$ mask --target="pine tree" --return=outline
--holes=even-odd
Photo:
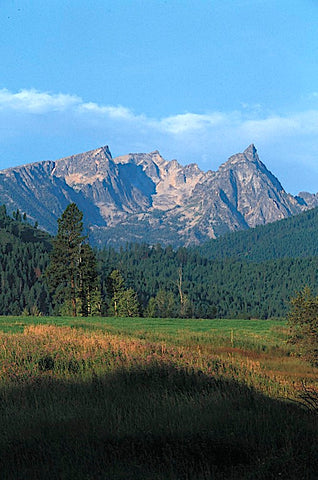
[[[138,301],[136,292],[131,288],[128,289],[123,291],[118,301],[118,316],[123,317],[137,317],[139,314],[139,303]]]
[[[109,276],[108,281],[108,292],[111,297],[111,301],[109,311],[110,314],[115,316],[126,317],[126,316],[131,317],[138,316],[139,312],[140,306],[138,301],[136,292],[131,288],[126,289],[124,280],[121,274],[118,270],[113,270]]]
[[[100,290],[95,259],[94,254],[90,246],[84,243],[85,238],[82,234],[83,226],[83,214],[78,208],[75,203],[71,203],[66,209],[58,220],[58,231],[57,235],[53,241],[53,249],[51,253],[49,266],[46,272],[46,276],[55,302],[60,308],[63,314],[70,313],[75,316],[79,313],[86,316],[99,309],[92,308],[93,295],[95,304],[98,303],[98,298],[100,298]]]

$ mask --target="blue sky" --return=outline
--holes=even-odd
[[[204,170],[216,170],[230,155],[242,151],[252,142],[256,145],[260,158],[279,179],[287,191],[295,194],[302,190],[318,192],[318,2],[314,0],[92,0],[30,0],[0,0],[0,168],[49,159],[55,159],[108,144],[114,156],[131,152],[148,152],[158,149],[167,160],[175,158],[182,164],[196,162]]]

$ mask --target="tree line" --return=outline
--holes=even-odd
[[[315,294],[318,282],[318,256],[295,258],[272,259],[260,262],[234,258],[206,258],[197,249],[164,247],[160,245],[132,244],[118,250],[110,247],[93,251],[83,233],[83,217],[75,204],[71,204],[62,215],[58,222],[58,235],[53,239],[39,229],[30,226],[22,213],[12,218],[7,215],[4,206],[0,210],[0,314],[19,314],[33,311],[48,315],[110,315],[127,316],[142,315],[147,317],[238,318],[266,318],[286,316],[290,307],[290,299],[307,284]],[[74,232],[68,224],[72,219]]]

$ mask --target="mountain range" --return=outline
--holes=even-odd
[[[5,204],[9,212],[18,209],[50,233],[56,233],[57,219],[70,202],[75,202],[83,212],[87,231],[92,243],[100,245],[118,245],[130,242],[138,242],[170,244],[174,246],[199,244],[232,231],[242,230],[272,222],[295,215],[318,205],[318,194],[302,192],[295,196],[286,192],[279,181],[259,159],[255,146],[251,144],[244,152],[233,155],[215,171],[204,172],[195,163],[183,166],[175,160],[167,161],[156,151],[149,153],[130,154],[113,158],[107,146],[54,161],[44,161],[20,166],[0,171],[0,204]]]

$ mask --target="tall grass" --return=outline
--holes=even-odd
[[[158,341],[97,330],[48,325],[28,325],[22,333],[0,334],[0,455],[0,470],[2,479],[156,479],[160,480],[193,479],[314,479],[318,468],[316,452],[318,438],[317,416],[297,403],[297,389],[301,384],[300,378],[292,381],[288,376],[269,371],[262,363],[262,357],[269,353],[244,350],[230,345],[229,349],[188,339],[186,344]],[[315,378],[311,378],[311,388],[316,388]]]

